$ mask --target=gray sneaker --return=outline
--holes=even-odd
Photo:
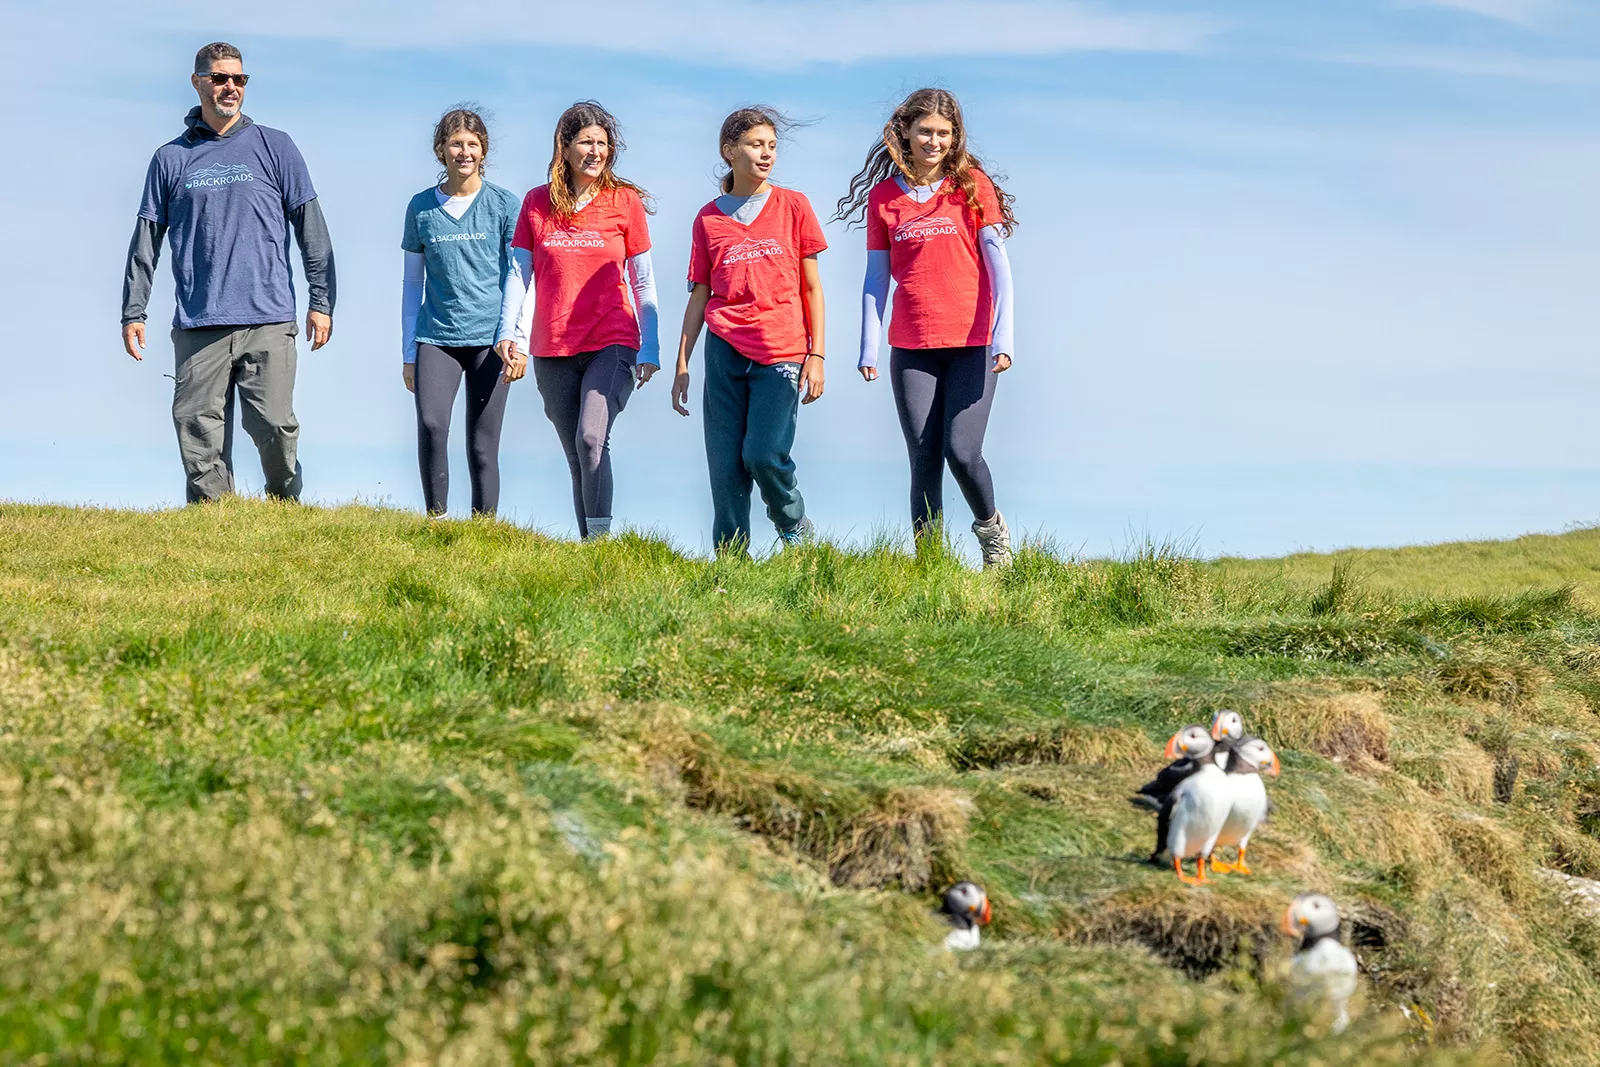
[[[972,529],[980,544],[984,570],[1004,568],[1012,563],[1013,555],[1010,543],[1009,530],[1002,514],[997,511],[994,517],[986,523],[973,521]]]
[[[809,544],[815,540],[815,528],[808,516],[790,530],[781,532],[779,536],[786,550],[790,548],[798,547]]]

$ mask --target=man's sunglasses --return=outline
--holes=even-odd
[[[250,76],[244,73],[234,74],[215,72],[205,72],[197,75],[197,76],[211,79],[212,84],[216,86],[222,86],[232,82],[241,88],[247,85]]]

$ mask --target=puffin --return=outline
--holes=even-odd
[[[1210,756],[1216,744],[1204,727],[1190,725],[1177,733],[1167,742],[1166,757],[1175,760],[1182,756],[1194,758],[1199,766],[1173,789],[1169,802],[1170,820],[1167,843],[1174,869],[1181,881],[1190,884],[1207,883],[1206,868],[1217,837],[1231,809],[1231,791],[1224,771]],[[1184,873],[1182,862],[1191,857],[1197,859],[1197,875],[1192,877]]]
[[[1148,861],[1155,866],[1164,866],[1161,858],[1166,849],[1170,817],[1170,800],[1172,792],[1180,782],[1199,767],[1195,758],[1185,756],[1169,764],[1151,781],[1140,787],[1136,795],[1130,799],[1130,804],[1158,812],[1155,845]],[[1215,712],[1210,732],[1215,744],[1211,758],[1226,771],[1234,744],[1243,736],[1242,717],[1235,711],[1224,709]]]
[[[1326,1010],[1331,1017],[1333,1033],[1342,1033],[1349,1023],[1348,1004],[1356,990],[1358,966],[1355,956],[1340,940],[1341,918],[1335,903],[1323,893],[1306,892],[1293,899],[1284,916],[1281,928],[1286,935],[1301,937],[1301,942],[1294,955],[1290,972],[1291,990],[1296,1001],[1313,1010]]]
[[[962,881],[948,889],[944,895],[940,911],[947,919],[953,928],[944,941],[945,948],[952,951],[976,949],[980,943],[980,927],[989,923],[992,916],[991,905],[984,890],[973,882]]]
[[[1251,834],[1266,818],[1269,804],[1263,780],[1264,775],[1279,776],[1280,764],[1275,754],[1265,741],[1256,737],[1248,737],[1234,746],[1225,777],[1231,802],[1229,813],[1214,847],[1237,846],[1237,863],[1223,865],[1214,854],[1210,864],[1213,873],[1234,872],[1247,875],[1253,873],[1246,863],[1246,851]]]

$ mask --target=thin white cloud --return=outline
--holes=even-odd
[[[1560,8],[1560,0],[1407,0],[1407,6],[1426,6],[1447,8],[1529,28],[1539,27]]]
[[[669,59],[751,69],[901,58],[1039,56],[1088,51],[1180,53],[1199,51],[1220,28],[1214,20],[1200,16],[1132,11],[1089,0],[649,0],[618,0],[586,10],[541,11],[520,0],[483,0],[442,10],[431,0],[360,0],[337,4],[307,0],[286,0],[268,5],[242,6],[228,16],[229,31],[340,40],[359,47],[434,47],[471,44],[525,44],[649,55]],[[175,29],[216,23],[216,10],[209,0],[182,0],[162,6],[162,19]]]
[[[1574,57],[1544,57],[1521,54],[1460,49],[1408,47],[1354,51],[1320,57],[1325,61],[1362,66],[1411,70],[1460,76],[1510,79],[1560,85],[1600,85],[1600,60]]]

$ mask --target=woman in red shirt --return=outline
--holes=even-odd
[[[991,475],[983,454],[983,441],[998,374],[1009,368],[1014,354],[1011,276],[1004,243],[1015,225],[1011,198],[995,184],[969,149],[959,101],[944,89],[921,89],[911,94],[892,114],[877,145],[837,206],[835,219],[866,222],[868,251],[859,370],[868,383],[877,379],[877,354],[891,278],[897,285],[889,332],[891,381],[911,464],[911,505],[915,532],[920,539],[942,520],[942,474],[947,463],[971,509],[985,568],[1007,566],[1011,560],[1009,530],[996,505]]]
[[[568,461],[580,536],[587,540],[610,535],[613,491],[608,436],[632,389],[643,386],[659,366],[657,310],[644,189],[614,174],[614,160],[624,147],[613,116],[593,100],[568,107],[557,122],[547,184],[530,191],[523,200],[512,242],[512,259],[501,316],[501,353],[508,382],[524,376],[530,353],[537,385]]]
[[[721,181],[722,194],[700,210],[694,221],[688,278],[691,293],[682,328],[671,402],[680,415],[688,416],[689,359],[702,327],[707,325],[704,430],[713,501],[713,543],[717,551],[746,552],[750,543],[751,483],[759,488],[769,516],[786,547],[808,541],[814,529],[806,515],[791,454],[800,404],[810,404],[822,395],[824,384],[824,302],[816,256],[827,247],[819,223],[805,195],[769,182],[784,119],[769,108],[755,107],[736,110],[722,124],[719,149],[730,170]]]

